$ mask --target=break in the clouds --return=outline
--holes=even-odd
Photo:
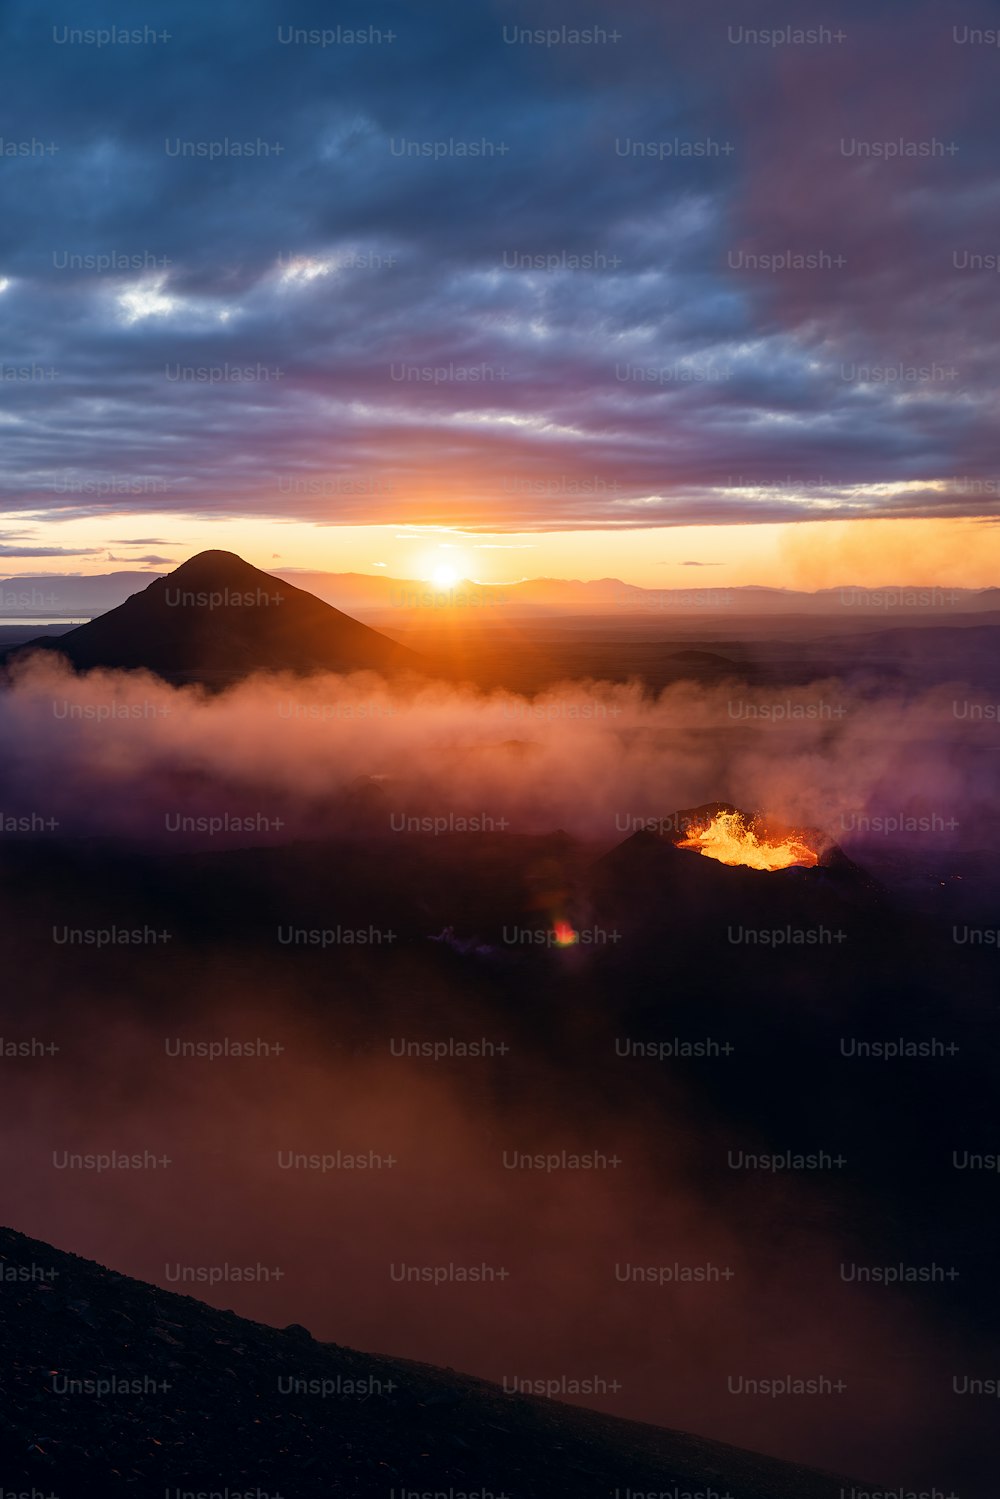
[[[324,522],[420,521],[494,530],[995,513],[998,489],[995,370],[998,311],[996,16],[990,7],[841,0],[769,7],[766,17],[734,3],[592,5],[451,0],[425,7],[376,0],[339,6],[255,0],[88,7],[6,0],[0,46],[0,493],[8,508],[56,518],[115,511],[286,516]]]

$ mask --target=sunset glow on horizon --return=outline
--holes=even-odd
[[[266,571],[320,571],[425,580],[438,590],[449,590],[464,581],[498,585],[536,578],[592,580],[611,577],[649,589],[709,590],[750,585],[810,591],[823,588],[901,586],[987,588],[1000,581],[1000,525],[990,519],[813,521],[809,523],[519,532],[468,532],[442,527],[321,525],[289,519],[190,516],[166,512],[136,516],[124,513],[67,520],[46,531],[52,546],[41,545],[36,515],[11,516],[10,540],[0,550],[0,575],[93,574],[124,570],[164,573],[201,550],[231,550]]]

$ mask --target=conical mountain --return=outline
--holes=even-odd
[[[114,609],[58,637],[39,639],[22,648],[56,650],[80,668],[145,668],[172,680],[231,680],[259,670],[281,670],[302,673],[323,670],[338,672],[369,670],[392,675],[418,666],[417,655],[307,592],[254,567],[233,553],[214,549],[199,553]]]

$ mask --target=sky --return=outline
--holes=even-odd
[[[995,583],[999,569],[996,348],[999,319],[998,16],[994,5],[855,0],[760,7],[689,0],[604,4],[501,0],[322,4],[255,0],[89,7],[4,0],[0,31],[0,560],[4,572],[160,570],[209,545],[237,551],[258,565],[430,576],[443,563],[484,582],[531,576],[620,577],[652,587],[703,575],[720,584]]]

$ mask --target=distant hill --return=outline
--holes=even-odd
[[[394,673],[418,666],[418,656],[309,593],[252,566],[231,552],[203,551],[168,575],[158,578],[116,608],[56,638],[40,637],[20,649],[57,650],[79,668],[149,669],[171,680],[230,680],[257,670],[283,670],[298,673],[325,670],[344,672],[363,670]]]
[[[840,1499],[844,1480],[666,1429],[622,1420],[553,1401],[505,1393],[499,1385],[428,1365],[369,1355],[317,1340],[301,1325],[278,1330],[126,1277],[7,1229],[0,1229],[0,1363],[5,1398],[0,1431],[0,1471],[5,1489],[79,1495],[162,1494],[170,1489],[384,1499],[393,1492],[508,1494],[530,1499],[602,1499],[614,1492],[696,1492],[738,1499]]]

